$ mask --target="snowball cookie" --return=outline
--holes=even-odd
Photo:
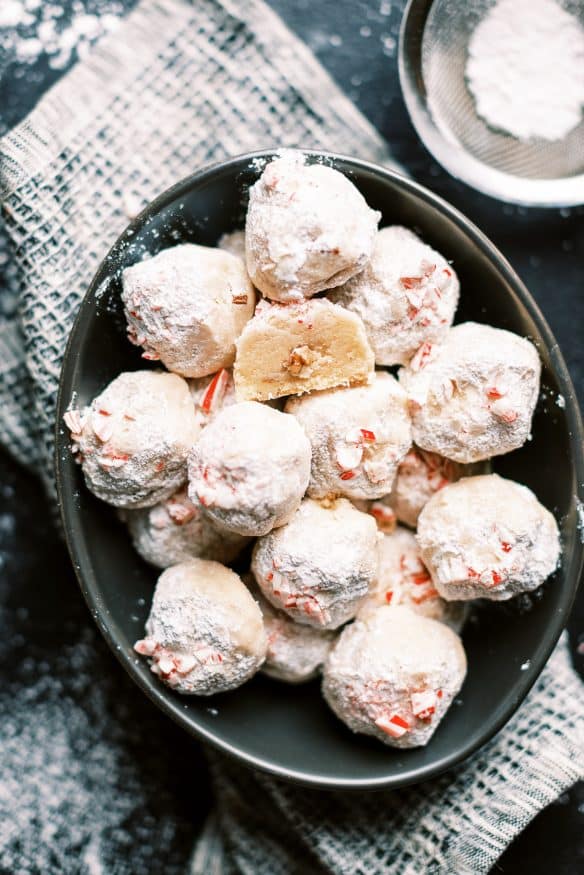
[[[383,503],[388,505],[393,509],[398,520],[416,529],[419,514],[429,499],[441,488],[464,477],[486,472],[487,463],[480,463],[465,465],[453,461],[437,454],[422,450],[414,446],[406,455],[399,465],[391,494],[383,499]]]
[[[260,536],[289,521],[298,507],[309,481],[311,453],[309,441],[294,417],[255,402],[243,402],[222,409],[205,429],[191,451],[188,458],[189,495],[193,501],[202,504],[207,514],[217,525],[241,535]]]
[[[380,230],[377,235],[371,260],[361,273],[330,294],[330,299],[357,313],[364,323],[369,341],[374,351],[376,363],[382,365],[406,364],[425,341],[441,341],[453,320],[459,296],[459,281],[453,269],[446,260],[411,231],[401,226],[392,226]]]
[[[238,341],[234,374],[237,397],[241,400],[264,400],[295,394],[365,382],[374,371],[374,359],[361,320],[354,314],[323,299],[317,299],[287,306],[263,302],[259,304],[253,319],[249,322]]]
[[[186,487],[182,487],[178,492],[150,508],[125,511],[122,517],[128,527],[134,548],[144,560],[160,568],[164,568],[192,558],[212,559],[227,564],[236,557],[248,541],[245,537],[217,527],[205,513],[199,503],[193,503],[188,497]]]
[[[186,381],[176,375],[155,371],[122,372],[83,411],[69,410],[63,418],[71,432],[73,451],[79,453],[87,487],[100,499],[120,508],[149,507],[173,494],[186,479],[186,465],[187,455],[199,432],[189,391]]]
[[[519,593],[533,591],[557,568],[560,551],[558,527],[553,515],[539,503],[529,488],[492,474],[463,479],[442,489],[426,504],[419,517],[417,538],[422,559],[431,572],[435,587],[444,598],[450,600],[465,600],[482,597],[494,600],[506,600]]]
[[[238,687],[254,675],[265,659],[267,641],[260,609],[237,574],[217,562],[201,559],[192,559],[166,569],[158,579],[149,616],[145,626],[146,637],[135,644],[134,648],[139,654],[149,657],[151,670],[167,684],[183,694],[212,695]]]
[[[382,536],[379,546],[379,562],[377,580],[359,612],[367,611],[371,605],[389,604],[406,606],[416,613],[446,623],[456,632],[460,632],[467,617],[468,605],[462,602],[448,602],[441,598],[434,586],[429,572],[421,560],[420,553],[414,533],[402,527],[397,527],[393,533]]]
[[[344,282],[364,268],[371,255],[380,214],[370,209],[357,188],[340,172],[321,164],[306,164],[303,154],[290,151],[268,164],[258,181],[251,188],[245,229],[247,268],[252,281],[267,298],[282,302],[297,301]]]
[[[459,637],[446,625],[415,613],[405,606],[380,606],[366,612],[342,631],[324,666],[322,687],[324,698],[337,716],[353,731],[371,735],[392,747],[409,748],[423,746],[428,743],[462,685],[466,674],[466,655]]]
[[[441,345],[424,344],[407,367],[400,371],[399,378],[410,399],[414,442],[423,449],[438,453],[457,462],[468,463],[507,453],[523,445],[529,436],[531,421],[538,395],[541,365],[537,351],[531,342],[512,333],[486,325],[469,322],[453,327]]]
[[[295,416],[309,438],[312,448],[312,464],[308,495],[316,499],[331,495],[342,495],[358,499],[382,497],[391,489],[398,465],[411,445],[411,425],[405,393],[393,377],[383,371],[372,375],[372,382],[366,386],[331,389],[288,400],[284,410]]]
[[[378,554],[378,538],[375,522],[369,515],[361,513],[347,499],[340,499],[325,506],[311,499],[305,499],[288,524],[259,539],[255,545],[252,560],[252,572],[265,597],[276,607],[282,610],[299,623],[327,629],[335,629],[353,617],[371,588],[377,572]]]
[[[243,579],[259,606],[262,613],[268,643],[266,657],[261,669],[262,673],[281,681],[293,684],[303,683],[317,676],[336,638],[335,632],[296,623],[282,611],[277,610],[263,597],[252,575],[244,575]]]
[[[155,256],[125,269],[122,275],[122,295],[128,327],[128,336],[131,342],[144,348],[143,357],[150,360],[161,360],[168,369],[185,377],[201,377],[233,364],[235,354],[235,341],[254,312],[255,294],[241,259],[223,250],[188,243],[165,249]]]
[[[234,230],[234,231],[223,234],[219,240],[218,244],[218,248],[228,252],[235,256],[239,257],[245,264],[246,255],[245,252],[245,232],[242,230]]]

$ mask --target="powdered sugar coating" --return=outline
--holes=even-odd
[[[310,443],[294,417],[255,402],[244,402],[222,409],[204,430],[189,456],[189,494],[193,501],[201,503],[211,519],[224,528],[242,535],[260,536],[289,521],[298,507],[308,484],[310,473]]]
[[[323,629],[335,629],[354,616],[373,584],[377,570],[378,555],[377,551],[378,537],[374,519],[356,509],[348,500],[342,498],[325,505],[310,499],[304,500],[288,524],[259,539],[255,545],[252,560],[252,572],[265,597],[277,608],[284,611],[297,622]]]
[[[429,572],[421,560],[420,552],[414,533],[402,527],[397,527],[393,533],[383,535],[379,544],[379,562],[377,578],[374,587],[367,597],[360,611],[368,610],[371,605],[404,605],[416,613],[447,624],[456,632],[460,632],[468,615],[468,605],[462,602],[448,602],[441,598],[434,586]]]
[[[484,473],[488,463],[478,463],[465,465],[413,446],[398,466],[396,478],[390,495],[381,500],[393,509],[398,520],[411,527],[416,528],[418,518],[422,509],[430,498],[440,489],[452,482],[458,481],[461,477]]]
[[[465,478],[440,490],[426,505],[419,517],[417,539],[423,561],[431,572],[435,587],[446,600],[465,600],[480,597],[496,600],[506,600],[519,593],[532,591],[541,585],[557,567],[560,554],[559,532],[555,519],[527,487],[496,474]]]
[[[124,270],[122,277],[123,289],[122,293],[130,341],[144,349],[143,357],[150,360],[161,360],[168,369],[185,377],[201,377],[232,365],[235,357],[235,341],[253,314],[255,303],[255,293],[241,259],[221,249],[186,243],[169,248]]]
[[[363,324],[356,315],[323,299],[311,299],[298,304],[281,305],[261,301],[238,341],[234,373],[237,397],[241,400],[268,400],[288,395],[362,383],[369,379],[374,369],[374,357],[368,342]]]
[[[317,676],[336,638],[335,632],[296,623],[282,611],[277,610],[265,599],[251,574],[243,576],[244,581],[259,605],[263,617],[268,643],[266,657],[261,672],[273,678],[287,683],[296,684],[306,682]]]
[[[510,332],[486,325],[469,322],[453,327],[441,345],[423,345],[407,367],[400,371],[399,380],[409,396],[412,416],[414,442],[423,449],[432,451],[461,463],[470,463],[507,453],[523,445],[529,435],[532,417],[538,397],[541,366],[537,351],[530,341]]]
[[[382,606],[370,609],[343,630],[324,666],[322,687],[324,698],[337,716],[353,731],[373,736],[388,745],[399,748],[412,748],[426,745],[461,688],[466,674],[466,657],[460,638],[444,624],[415,613],[405,607]]]
[[[170,497],[150,508],[127,511],[123,515],[136,551],[146,561],[160,568],[165,568],[193,558],[211,559],[226,564],[233,561],[249,540],[240,535],[218,528],[204,512],[201,504],[190,501],[185,485]]]
[[[442,255],[426,244],[412,231],[399,225],[382,228],[377,234],[371,260],[359,274],[329,294],[331,300],[354,311],[363,319],[369,341],[374,351],[376,363],[380,365],[406,364],[425,341],[441,341],[453,320],[459,296],[459,282],[455,272]]]
[[[288,400],[284,410],[295,416],[309,438],[312,448],[312,464],[308,495],[315,498],[338,495],[359,499],[381,497],[391,489],[399,463],[411,445],[411,426],[406,396],[396,380],[386,372],[376,372],[368,385],[327,390]]]
[[[70,410],[63,417],[71,432],[73,452],[79,453],[87,487],[100,499],[120,508],[147,508],[171,495],[187,478],[186,464],[187,454],[197,437],[199,431],[186,381],[176,375],[157,371],[124,372],[111,382],[83,411]]]
[[[268,164],[258,181],[250,189],[245,232],[247,267],[252,281],[267,298],[282,302],[297,301],[344,282],[364,268],[371,255],[380,214],[370,209],[357,188],[342,173],[322,164],[307,164],[301,152],[287,151]]]
[[[245,263],[246,256],[245,239],[245,232],[241,229],[230,232],[224,233],[218,241],[218,248],[223,250],[241,259]]]
[[[150,659],[151,670],[164,682],[180,693],[208,696],[238,687],[255,674],[265,659],[267,643],[261,612],[238,575],[217,562],[201,559],[192,559],[169,568],[159,576],[146,626],[146,637],[135,644],[135,650]]]

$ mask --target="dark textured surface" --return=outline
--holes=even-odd
[[[417,140],[400,97],[396,66],[396,45],[402,2],[381,2],[272,0],[271,4],[314,51],[344,89],[389,140],[397,157],[414,177],[465,211],[494,241],[518,271],[542,309],[563,350],[581,400],[584,395],[582,333],[584,319],[584,210],[541,212],[502,205],[474,193],[442,172]],[[3,643],[0,676],[3,696],[13,696],[14,683],[28,683],[17,663],[28,652],[46,664],[47,674],[62,671],[63,641],[75,643],[90,639],[99,659],[98,670],[112,674],[111,690],[120,695],[107,703],[111,719],[132,720],[152,737],[151,756],[156,756],[157,743],[162,751],[164,794],[149,779],[139,783],[149,817],[160,817],[160,797],[172,808],[178,824],[175,858],[168,861],[168,871],[186,856],[190,825],[207,802],[199,761],[190,762],[195,746],[152,708],[127,678],[100,640],[79,594],[63,548],[47,523],[47,510],[38,485],[2,455],[0,465],[2,577],[0,592]],[[542,813],[506,853],[494,871],[574,874],[584,867],[584,792],[580,786]],[[64,70],[52,70],[43,58],[24,70],[12,60],[7,41],[0,48],[0,130],[16,124],[34,105],[45,90]],[[584,598],[582,592],[570,623],[572,647],[584,639]],[[66,14],[74,15],[84,8],[99,12],[96,0],[63,4]],[[584,657],[575,654],[576,664],[583,670]],[[52,871],[79,871],[64,865]],[[140,872],[150,871],[145,863]]]

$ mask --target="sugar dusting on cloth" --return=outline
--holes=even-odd
[[[192,839],[202,805],[192,798],[192,783],[198,775],[198,793],[204,796],[203,766],[186,735],[159,714],[122,673],[91,622],[63,551],[53,549],[54,530],[43,506],[40,488],[32,479],[13,476],[3,468],[0,491],[0,872],[15,875],[130,875],[164,871],[164,875],[184,875]],[[41,566],[47,578],[38,581]]]
[[[584,105],[584,29],[576,17],[567,12],[556,0],[499,0],[488,12],[473,33],[469,43],[466,73],[469,88],[475,100],[477,112],[491,127],[501,130],[520,140],[539,139],[551,141],[561,140],[581,122]]]
[[[99,38],[119,25],[124,6],[121,0],[90,0],[84,3],[73,0],[69,16],[65,12],[64,4],[55,0],[3,0],[0,4],[0,30],[7,29],[3,35],[0,31],[0,49],[4,49],[19,63],[29,65],[34,64],[45,54],[50,69],[60,70],[67,66],[75,52],[80,59],[85,56],[93,43]],[[13,37],[13,32],[17,27],[20,37],[17,41]]]

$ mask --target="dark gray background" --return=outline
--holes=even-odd
[[[209,796],[203,767],[195,744],[159,713],[135,689],[98,636],[79,593],[66,554],[51,525],[46,505],[38,483],[0,452],[0,690],[0,716],[27,683],[26,657],[55,677],[68,670],[62,654],[82,640],[91,647],[92,671],[111,677],[105,704],[109,721],[128,721],[141,727],[143,741],[128,740],[127,755],[142,764],[134,778],[141,798],[141,815],[153,823],[169,817],[176,826],[167,834],[166,871],[179,871],[188,854],[194,830],[208,804]],[[430,157],[412,130],[400,93],[397,72],[397,37],[404,1],[356,2],[352,0],[270,0],[270,4],[312,49],[349,96],[391,143],[395,156],[415,178],[449,200],[475,221],[500,248],[529,287],[560,343],[581,400],[584,395],[584,209],[553,211],[527,210],[489,200],[449,177]],[[539,816],[496,865],[494,872],[518,873],[526,869],[537,875],[574,875],[584,869],[584,788],[580,785]],[[25,28],[0,34],[0,134],[17,123],[31,110],[47,88],[69,68],[52,70],[45,55],[26,67],[15,60],[14,41],[31,33]],[[140,823],[129,821],[116,847],[125,860],[122,872],[160,872],[162,862],[143,855]],[[59,26],[65,27],[79,14],[120,14],[134,5],[134,0],[64,0]],[[584,673],[584,655],[576,654],[577,643],[584,641],[584,595],[582,591],[569,626],[575,665]],[[51,872],[81,872],[72,854],[53,861]],[[86,709],[91,693],[91,684],[78,689],[79,704]],[[14,868],[3,866],[0,848],[0,873],[13,874]]]

